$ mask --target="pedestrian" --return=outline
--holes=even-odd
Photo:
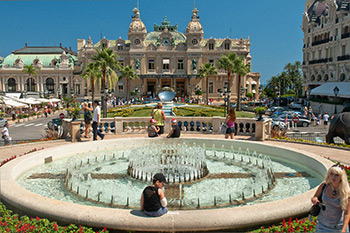
[[[101,110],[99,105],[99,101],[97,100],[95,100],[94,103],[94,105],[93,120],[92,126],[93,130],[93,140],[96,141],[97,139],[97,135],[103,140],[105,135],[100,132],[100,130],[98,130],[98,126],[100,122]]]
[[[85,133],[84,137],[87,138],[89,138],[89,132],[91,124],[92,119],[91,112],[92,110],[93,112],[93,109],[90,103],[85,102],[83,103],[84,117],[85,129]]]
[[[163,106],[164,105],[160,102],[158,102],[156,108],[152,109],[152,113],[151,114],[154,120],[156,120],[155,126],[159,127],[159,129],[160,129],[158,133],[159,135],[164,134],[164,123],[166,118],[165,115],[164,111],[162,110]]]
[[[235,131],[235,127],[236,115],[234,107],[229,110],[229,113],[226,118],[225,123],[227,124],[227,128],[225,136],[225,139],[228,139],[230,137],[232,140],[234,137]]]
[[[48,114],[48,110],[46,106],[44,108],[44,114],[47,119]]]
[[[162,173],[158,173],[154,175],[153,180],[153,185],[149,186],[146,187],[143,191],[141,197],[140,205],[141,209],[146,215],[154,217],[158,217],[163,215],[167,213],[168,211],[166,207],[167,205],[167,201],[163,191],[166,181],[165,177]]]
[[[9,123],[6,123],[2,131],[2,137],[4,140],[4,146],[9,145],[13,144],[11,142],[12,138],[10,136],[9,131],[8,127],[9,129]]]
[[[160,127],[155,126],[156,121],[153,119],[151,119],[150,122],[151,123],[148,127],[148,137],[157,137],[159,136],[158,133],[160,129],[158,128]]]
[[[172,119],[171,121],[172,125],[172,129],[171,130],[167,136],[167,138],[179,138],[181,134],[180,129],[180,128],[177,123],[176,119]]]
[[[317,220],[316,228],[315,232],[346,232],[349,223],[350,217],[350,189],[349,184],[346,173],[343,166],[337,165],[336,164],[329,168],[326,177],[324,181],[318,188],[311,201],[315,206],[319,202],[319,198],[322,194],[322,206],[319,214]]]
[[[328,123],[330,116],[329,117],[328,112],[325,112],[324,116],[323,114],[324,128],[327,128]]]

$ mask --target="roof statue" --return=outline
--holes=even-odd
[[[138,32],[147,33],[147,32],[146,28],[144,24],[140,18],[140,14],[138,9],[136,8],[134,8],[133,11],[132,21],[129,27],[129,33],[134,32]]]
[[[195,32],[203,33],[203,29],[201,24],[199,23],[199,19],[198,12],[199,12],[197,8],[195,8],[192,10],[192,14],[191,21],[188,25],[186,29],[186,33],[197,33]]]

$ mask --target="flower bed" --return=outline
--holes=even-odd
[[[73,224],[66,226],[60,226],[55,222],[51,222],[47,219],[41,219],[38,217],[34,218],[30,218],[27,216],[22,216],[20,217],[16,214],[12,214],[12,211],[7,209],[4,204],[0,202],[0,224],[1,232],[58,232],[63,233],[67,232],[88,233],[94,233],[95,231],[91,228],[83,226],[77,226]],[[95,232],[109,232],[105,227],[103,230]]]
[[[267,227],[262,227],[257,230],[253,231],[254,232],[313,232],[315,231],[316,221],[317,217],[313,217],[312,221],[305,219],[300,220],[297,218],[294,220],[291,219],[293,218],[289,218],[288,223],[284,218],[283,221],[279,224],[281,225],[274,225]]]

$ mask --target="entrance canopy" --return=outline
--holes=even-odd
[[[350,98],[350,82],[328,82],[324,84],[322,84],[322,85],[311,90],[311,91],[310,95],[329,96],[333,97],[335,96],[334,91],[333,91],[336,86],[339,88],[339,92],[337,96],[337,97]]]

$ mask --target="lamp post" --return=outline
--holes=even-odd
[[[308,88],[307,93],[307,101],[308,99],[307,104],[308,109],[310,105],[310,98],[311,90],[312,89]]]
[[[339,89],[336,85],[335,88],[333,90],[335,97],[334,101],[335,103],[335,107],[334,114],[337,114],[336,99],[336,98],[339,93]]]
[[[224,99],[224,106],[225,106],[224,110],[224,114],[225,118],[227,113],[228,114],[229,113],[230,105],[231,90],[228,89],[227,85],[225,85],[224,88],[224,90],[220,90],[219,93],[220,97]]]
[[[278,104],[279,107],[280,105],[279,94],[278,96],[277,94],[277,99],[276,97]],[[276,94],[279,89],[276,85],[275,87],[275,92]]]

